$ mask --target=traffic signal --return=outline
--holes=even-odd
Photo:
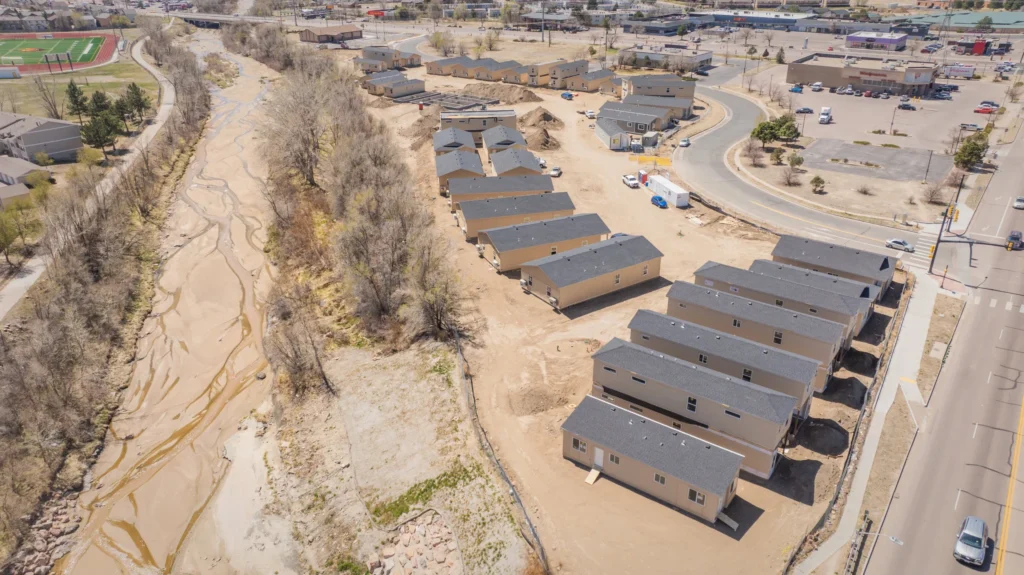
[[[935,255],[934,254],[936,245],[932,245],[929,249],[929,256]]]
[[[947,213],[946,216],[949,217],[953,217],[954,207],[953,205],[949,205],[947,209]]]
[[[959,215],[960,210],[958,208],[956,211],[955,209],[953,221],[955,222],[958,221]]]

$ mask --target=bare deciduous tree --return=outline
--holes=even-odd
[[[761,144],[757,141],[753,139],[749,139],[744,142],[742,151],[743,155],[749,159],[752,166],[759,167],[764,154]]]
[[[58,89],[55,79],[48,84],[40,74],[33,77],[33,85],[38,96],[42,102],[45,111],[48,117],[56,119],[63,119],[64,105],[64,90]]]

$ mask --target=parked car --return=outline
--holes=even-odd
[[[1016,209],[1024,210],[1024,196],[1019,196],[1014,200],[1013,204],[1013,208]]]
[[[696,70],[695,71],[694,73],[700,76],[708,76],[708,72],[705,69],[701,68]]]
[[[556,178],[561,176],[562,175],[562,171],[560,167],[553,167],[550,172],[549,175]]]
[[[910,101],[910,97],[906,95],[901,95],[900,97],[900,101],[903,102],[908,102]]]
[[[655,195],[651,197],[651,203],[659,208],[666,209],[668,205],[665,199],[660,196]]]
[[[799,85],[795,85],[789,89],[789,92],[796,93],[801,93],[803,92],[803,88]]]
[[[971,123],[963,123],[959,126],[962,130],[971,131],[979,131],[983,129],[979,124]]]
[[[538,157],[537,158],[539,164],[542,168],[546,168],[547,164],[545,159]]]
[[[639,188],[640,184],[636,177],[630,174],[622,175],[622,181],[627,187],[634,188]]]
[[[562,98],[566,100],[573,100],[573,94],[570,92],[563,92],[561,95]]]
[[[998,110],[995,108],[985,106],[981,106],[974,109],[974,113],[987,114],[992,114]]]
[[[837,88],[835,87],[830,87],[829,89],[829,93],[837,93]]]
[[[940,91],[933,94],[933,98],[939,100],[953,100],[952,96],[949,92],[945,91]]]
[[[593,119],[596,118],[596,112],[592,110],[586,110],[585,113],[585,117],[589,119]]]
[[[1019,231],[1011,231],[1007,239],[1008,243],[1011,245],[1012,249],[1016,250],[1021,249],[1022,245],[1022,233]]]
[[[885,244],[886,247],[912,253],[915,251],[913,245],[905,240],[899,239],[888,239]]]
[[[811,89],[814,92],[819,92],[823,90],[824,88],[822,83],[820,82],[814,82],[816,83],[812,84]]]
[[[979,106],[985,107],[985,106],[989,107],[998,108],[998,104],[992,101],[983,101],[981,102],[980,102]]]
[[[987,526],[983,520],[975,516],[969,516],[964,519],[957,533],[953,554],[955,559],[962,562],[978,566],[984,565],[987,553],[987,543],[988,535]]]
[[[689,138],[682,138],[679,143],[679,147],[688,147],[692,144],[691,143]]]
[[[862,96],[868,98],[872,97],[872,91],[868,90],[867,90],[863,92]]]
[[[874,99],[878,99],[881,97],[881,93],[877,92],[872,92],[872,93],[871,97]]]
[[[899,110],[916,111],[916,107],[911,104],[905,102],[898,105]]]
[[[890,98],[890,94],[886,92],[884,92],[879,95],[880,99],[888,99]]]
[[[856,97],[861,97],[863,93],[862,91],[858,90],[854,90],[853,95]]]
[[[609,239],[613,239],[621,237],[627,237],[631,234],[623,233],[615,233],[611,235]]]
[[[814,113],[814,109],[807,107],[802,107],[795,110],[796,115],[797,114],[810,114]]]

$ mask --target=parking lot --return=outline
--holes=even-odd
[[[896,181],[924,181],[927,172],[927,179],[932,182],[941,181],[952,166],[952,157],[947,155],[933,154],[926,150],[918,149],[895,149],[876,146],[860,145],[829,138],[823,138],[815,141],[802,152],[806,167]],[[849,160],[849,163],[837,162],[832,160]]]

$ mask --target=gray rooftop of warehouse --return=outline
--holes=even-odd
[[[541,191],[550,192],[554,190],[552,177],[548,175],[526,175],[524,176],[506,176],[467,178],[454,178],[448,181],[449,191],[449,196],[454,198],[462,195],[471,194],[494,193],[524,191]]]
[[[461,170],[467,170],[475,172],[482,176],[484,173],[481,161],[479,157],[476,153],[463,150],[456,150],[436,157],[435,161],[436,171],[439,177]]]
[[[528,262],[522,265],[538,267],[557,287],[565,287],[663,256],[661,252],[643,236],[626,236],[611,239]]]
[[[819,265],[826,268],[833,269],[860,276],[873,278],[880,281],[886,281],[892,277],[895,265],[888,255],[828,243],[790,235],[782,235],[773,250],[772,255],[805,263],[811,265]]]
[[[630,330],[634,330],[748,366],[755,366],[760,370],[791,380],[811,385],[817,373],[819,362],[810,358],[763,345],[759,343],[649,310],[642,309],[637,311],[628,326]]]
[[[541,194],[495,198],[459,202],[459,209],[467,221],[505,216],[510,215],[540,213],[576,209],[568,193],[557,193]]]
[[[532,153],[526,150],[515,148],[510,148],[490,155],[490,160],[496,175],[500,175],[518,168],[525,168],[541,174],[542,169],[538,160]]]
[[[775,277],[788,281],[800,283],[819,289],[831,291],[838,294],[853,297],[864,298],[874,302],[881,288],[874,285],[835,276],[769,260],[757,259],[750,265],[750,271]]]
[[[614,452],[654,468],[695,487],[723,498],[739,471],[743,456],[623,409],[588,395],[581,402],[560,428],[567,432],[601,445]]]
[[[668,298],[677,300],[713,310],[726,315],[789,331],[793,333],[828,343],[835,343],[841,341],[843,329],[841,324],[810,315],[797,313],[774,305],[759,302],[724,292],[696,285],[688,282],[676,281],[669,290]]]
[[[592,358],[614,367],[626,370],[641,378],[660,382],[680,391],[690,393],[716,402],[741,412],[782,425],[788,421],[797,404],[797,399],[789,395],[722,374],[717,372],[618,338],[614,338],[594,353]]]
[[[859,69],[882,70],[890,66],[895,70],[902,70],[918,68],[937,68],[939,64],[935,62],[921,61],[909,61],[905,64],[901,64],[901,60],[897,58],[869,57],[859,56],[855,58],[849,58],[851,68]],[[847,57],[840,54],[816,53],[794,60],[790,64],[800,64],[842,68]]]
[[[981,19],[987,17],[992,19],[992,28],[1005,29],[1024,29],[1024,13],[1019,12],[969,11],[953,11],[948,13],[950,17],[948,27],[967,27],[976,25]],[[930,15],[905,15],[886,18],[885,21],[907,21],[912,24],[943,25],[947,12],[944,11],[938,14]]]
[[[486,238],[499,253],[579,238],[610,233],[610,229],[597,214],[579,214],[569,216],[484,230],[479,234]]]

